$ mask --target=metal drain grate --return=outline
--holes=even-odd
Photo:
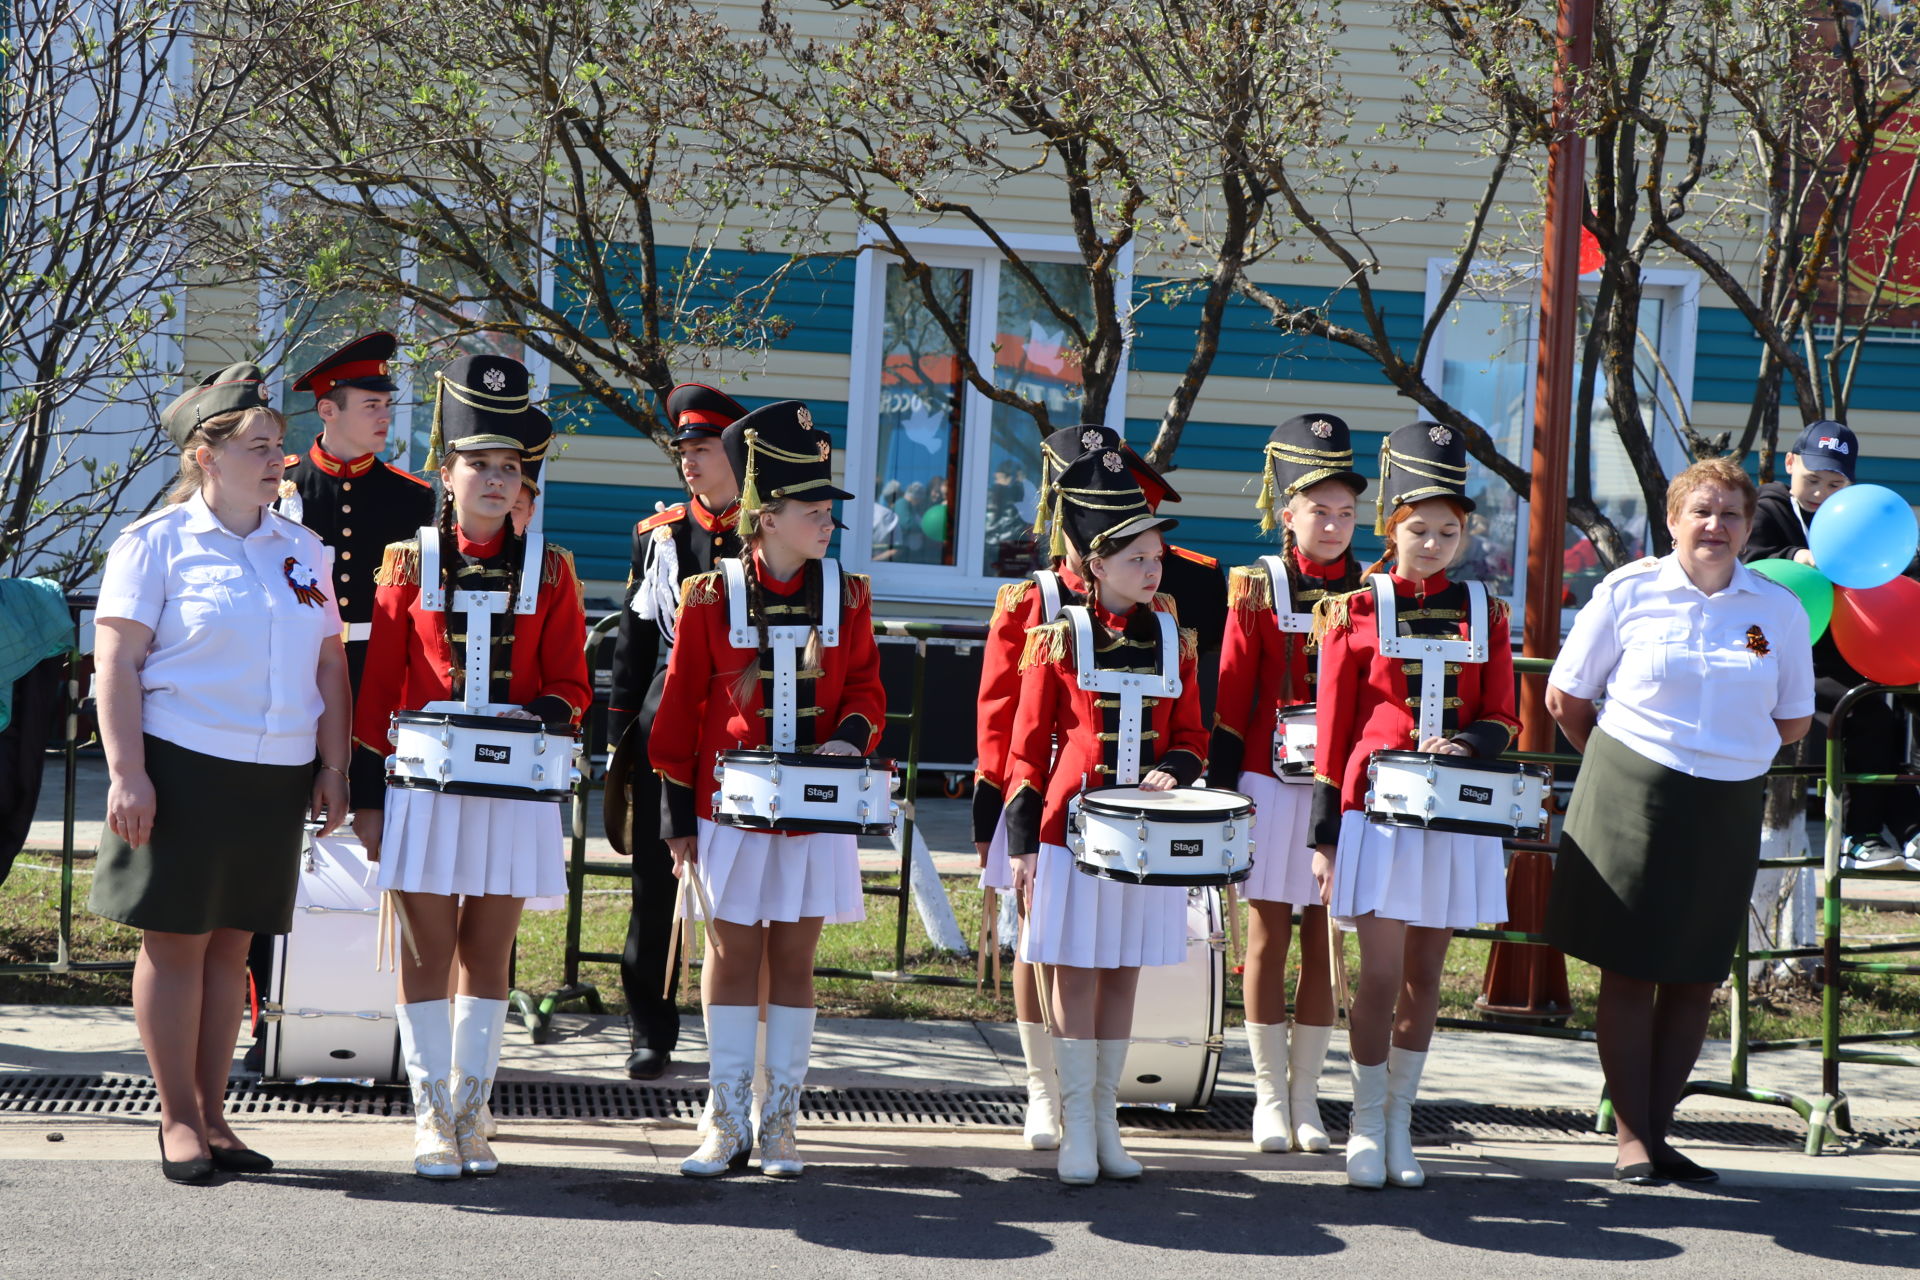
[[[1024,1093],[1013,1089],[930,1093],[897,1088],[806,1089],[802,1098],[802,1119],[809,1124],[904,1128],[1014,1128],[1022,1124]],[[662,1121],[692,1124],[698,1117],[706,1094],[701,1087],[655,1087],[624,1082],[508,1081],[496,1083],[492,1105],[499,1119],[577,1119]],[[145,1117],[158,1112],[153,1081],[136,1076],[0,1074],[0,1115],[87,1115]],[[1478,1139],[1589,1135],[1592,1131],[1592,1113],[1572,1108],[1436,1103],[1416,1107],[1413,1136],[1424,1145]],[[337,1115],[408,1117],[412,1109],[407,1091],[397,1086],[367,1088],[348,1085],[274,1085],[235,1079],[227,1091],[228,1113],[251,1117]],[[1677,1137],[1733,1145],[1797,1148],[1804,1143],[1805,1127],[1785,1113],[1682,1111],[1674,1123]],[[1128,1128],[1157,1132],[1243,1134],[1251,1124],[1252,1098],[1242,1093],[1221,1092],[1205,1112],[1128,1108],[1123,1117]],[[1861,1122],[1859,1140],[1875,1146],[1920,1149],[1920,1125],[1909,1118]],[[1331,1131],[1344,1135],[1350,1105],[1338,1100],[1322,1100],[1321,1111]]]

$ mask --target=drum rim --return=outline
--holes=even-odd
[[[1383,825],[1416,828],[1452,834],[1472,835],[1506,839],[1537,839],[1545,833],[1545,827],[1529,826],[1516,827],[1511,824],[1483,822],[1444,818],[1427,820],[1414,815],[1364,812],[1365,820]]]
[[[796,752],[786,752],[762,748],[719,751],[718,757],[723,765],[734,762],[751,763],[777,763],[785,766],[805,768],[816,767],[844,770],[868,769],[878,772],[896,772],[895,759],[883,757],[825,755]]]
[[[1550,779],[1552,771],[1549,766],[1528,762],[1512,761],[1501,759],[1488,760],[1472,756],[1456,756],[1425,752],[1390,749],[1377,749],[1369,755],[1369,763],[1382,760],[1392,763],[1436,763],[1448,768],[1462,768],[1472,771],[1494,773],[1509,777],[1516,775]]]
[[[890,836],[893,832],[897,823],[870,823],[789,817],[771,819],[753,815],[742,815],[725,812],[715,807],[710,820],[717,825],[771,833],[814,834],[845,834],[875,836]]]
[[[1292,716],[1296,718],[1305,718],[1304,713],[1317,711],[1317,703],[1313,702],[1291,704],[1278,708],[1276,712],[1277,717],[1284,720]]]
[[[438,792],[442,794],[484,798],[518,800],[540,803],[562,803],[572,798],[572,789],[554,790],[539,790],[495,784],[455,781],[440,783],[431,779],[411,778],[398,773],[387,776],[387,785],[412,789]]]
[[[1221,821],[1253,816],[1255,809],[1254,799],[1242,793],[1221,788],[1178,788],[1189,791],[1201,791],[1239,797],[1240,804],[1207,811],[1190,810],[1177,812],[1156,810],[1146,806],[1116,801],[1104,801],[1097,798],[1100,792],[1123,789],[1136,790],[1136,785],[1112,784],[1108,786],[1083,790],[1076,795],[1081,811],[1128,818],[1151,817],[1159,821],[1184,823]]]
[[[1147,886],[1218,888],[1242,882],[1251,876],[1252,866],[1225,873],[1203,873],[1181,874],[1151,872],[1142,874],[1096,866],[1074,857],[1075,870],[1093,877],[1117,882]]]
[[[394,713],[395,725],[447,725],[458,728],[526,734],[545,733],[550,736],[575,739],[580,735],[574,726],[557,727],[540,720],[523,720],[458,712],[399,711]]]

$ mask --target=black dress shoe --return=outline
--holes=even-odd
[[[166,1157],[163,1132],[157,1126],[156,1133],[161,1151],[161,1162],[164,1176],[170,1181],[178,1183],[204,1183],[212,1177],[215,1165],[214,1160],[205,1156],[181,1161],[170,1160]]]
[[[262,1174],[273,1171],[274,1162],[267,1156],[248,1148],[227,1149],[211,1145],[212,1162],[215,1167],[223,1171],[234,1173]]]
[[[640,1046],[633,1049],[625,1063],[627,1075],[634,1080],[653,1080],[661,1078],[671,1064],[670,1053],[645,1046]]]
[[[1666,1180],[1653,1162],[1642,1162],[1631,1165],[1614,1167],[1615,1180],[1625,1184],[1639,1186],[1652,1186],[1663,1185]]]
[[[1658,1175],[1675,1182],[1694,1184],[1703,1184],[1717,1182],[1720,1175],[1715,1171],[1707,1168],[1676,1152],[1672,1157],[1654,1160],[1653,1166]]]

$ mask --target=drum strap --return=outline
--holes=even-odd
[[[456,591],[454,595],[454,609],[466,616],[465,677],[462,703],[456,704],[466,711],[479,714],[490,708],[492,616],[508,608],[509,598],[505,592]],[[423,609],[436,612],[446,608],[446,594],[441,573],[438,530],[431,526],[420,528],[421,582],[420,604]]]
[[[1290,581],[1281,557],[1271,555],[1259,557],[1270,577],[1274,612],[1279,631],[1283,633],[1306,634],[1311,632],[1313,625],[1312,612],[1294,612]]]
[[[1115,785],[1135,786],[1140,779],[1144,697],[1171,698],[1180,696],[1178,630],[1173,615],[1164,611],[1155,613],[1160,629],[1159,672],[1151,675],[1115,669],[1099,669],[1095,664],[1094,630],[1090,610],[1082,605],[1063,606],[1060,614],[1069,620],[1074,632],[1077,681],[1082,690],[1117,695],[1119,701]]]
[[[1445,703],[1445,667],[1448,662],[1479,664],[1487,661],[1488,607],[1485,586],[1479,582],[1464,583],[1469,599],[1467,637],[1400,636],[1398,632],[1396,595],[1389,574],[1375,574],[1370,580],[1378,622],[1379,646],[1382,656],[1422,662],[1419,694],[1418,730],[1416,744],[1441,735]]]
[[[1036,570],[1031,576],[1042,596],[1043,610],[1042,622],[1051,622],[1059,616],[1063,605],[1062,583],[1058,574],[1051,570]]]
[[[529,521],[524,539],[524,552],[519,593],[514,602],[514,613],[531,614],[536,611],[539,585],[544,565],[543,537],[539,518],[543,496],[535,498],[535,514]],[[431,613],[445,608],[445,592],[439,557],[439,530],[430,524],[418,530],[420,550],[420,606]]]
[[[771,710],[770,747],[778,752],[797,750],[798,710],[798,659],[813,628],[805,626],[771,626],[766,629],[768,647],[775,665],[767,699]],[[727,587],[730,647],[757,650],[760,636],[748,618],[745,566],[741,558],[727,558],[718,562]],[[824,647],[837,647],[840,639],[841,609],[841,583],[838,562],[831,559],[820,560],[822,575],[822,621],[818,629]]]

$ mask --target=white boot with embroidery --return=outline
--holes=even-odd
[[[454,1112],[449,1083],[452,1053],[452,1036],[449,1001],[444,999],[395,1005],[413,1105],[415,1126],[413,1162],[417,1176],[434,1180],[453,1180],[462,1177],[462,1164],[454,1129]]]

